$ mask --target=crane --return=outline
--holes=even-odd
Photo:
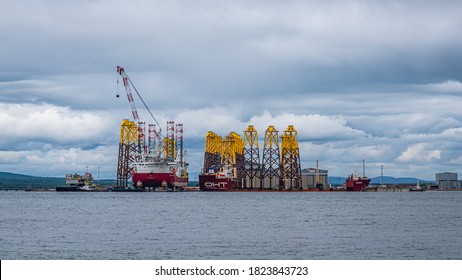
[[[120,66],[117,66],[117,72],[122,78],[123,82],[127,95],[128,100],[130,105],[133,117],[138,128],[138,139],[139,143],[138,152],[141,153],[148,153],[147,148],[145,144],[145,137],[144,133],[145,131],[145,122],[140,121],[139,117],[135,103],[132,93],[131,88],[132,87],[139,98],[142,102],[144,106],[156,123],[159,128],[159,132],[155,131],[154,133],[159,143],[163,144],[161,133],[160,126],[157,120],[152,113],[139,93],[129,77],[126,72],[124,68]]]

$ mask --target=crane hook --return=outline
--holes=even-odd
[[[116,87],[117,91],[116,94],[116,98],[119,98],[119,80],[117,76],[117,89]]]

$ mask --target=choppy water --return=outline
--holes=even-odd
[[[462,192],[374,193],[205,193],[201,192],[183,193],[71,193],[0,191],[0,259],[7,259],[462,259]]]

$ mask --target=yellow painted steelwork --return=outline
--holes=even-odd
[[[120,143],[130,145],[128,144],[137,143],[138,139],[138,129],[133,121],[130,121],[126,119],[124,119],[121,124],[120,129]]]
[[[269,126],[265,132],[264,140],[264,144],[262,164],[262,169],[261,176],[263,180],[267,182],[267,187],[271,188],[279,186],[279,179],[281,178],[280,161],[279,137],[278,133],[279,131],[273,126]]]
[[[205,151],[207,153],[213,154],[220,153],[221,155],[222,151],[222,137],[218,135],[211,131],[209,131],[206,136],[206,140]]]
[[[173,159],[174,157],[175,159],[177,155],[176,142],[174,139],[169,139],[166,137],[164,137],[163,142],[163,144],[160,148],[162,149],[162,153],[164,157],[164,158],[168,158],[169,156],[173,154]],[[171,150],[173,146],[173,153]]]
[[[274,126],[269,126],[265,132],[264,143],[264,149],[270,149],[279,148],[278,130],[276,130]]]
[[[204,164],[203,171],[207,173],[208,173],[211,167],[217,168],[220,165],[221,161],[222,142],[222,138],[210,130],[206,135],[206,140],[204,158]]]
[[[206,136],[206,140],[204,162],[204,170],[208,170],[211,166],[217,164],[232,170],[235,178],[236,178],[237,174],[236,169],[236,157],[242,157],[244,148],[244,142],[239,134],[232,132],[230,133],[224,138],[211,131],[209,131]]]
[[[233,150],[234,150],[235,146],[235,139],[231,136],[233,135],[228,135],[226,138],[221,141],[221,145],[222,149],[221,154],[221,161],[222,165],[227,165],[227,166],[231,165],[235,165],[235,154]]]
[[[234,132],[230,132],[226,138],[231,140],[231,151],[235,153],[236,154],[243,154],[244,145],[244,141],[242,139],[240,135]]]
[[[126,119],[122,121],[120,128],[120,138],[118,158],[116,189],[125,189],[129,187],[128,179],[131,177],[131,165],[135,159],[137,153],[138,137],[138,127],[133,122]]]
[[[288,152],[290,151],[292,156],[294,156],[298,154],[298,133],[296,129],[295,129],[293,125],[289,125],[287,129],[284,132],[283,136],[281,136],[281,143],[283,154],[283,158],[284,156],[284,152]]]
[[[301,174],[300,163],[299,151],[298,138],[298,133],[296,129],[290,124],[284,132],[281,142],[281,177],[285,182],[285,187],[292,189],[294,188],[299,189],[300,187]]]
[[[260,157],[258,145],[258,134],[256,130],[253,125],[249,125],[247,129],[244,132],[244,143],[242,173],[241,183],[243,184],[242,188],[248,188],[261,187],[261,182],[257,182],[256,179],[259,179],[261,171]]]
[[[256,130],[253,125],[249,125],[247,129],[245,130],[244,131],[244,147],[251,148],[258,148],[258,134]]]

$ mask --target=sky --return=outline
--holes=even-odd
[[[362,172],[362,159],[366,161],[366,173],[369,177],[380,176],[382,165],[385,176],[410,177],[433,180],[438,172],[460,172],[462,163],[462,5],[460,1],[211,1],[88,0],[84,1],[18,0],[3,3],[0,12],[0,171],[40,176],[64,177],[66,173],[82,173],[88,170],[101,178],[115,178],[120,126],[122,119],[132,119],[130,106],[115,67],[123,66],[150,109],[164,127],[169,119],[184,124],[184,140],[190,164],[190,179],[195,181],[202,166],[206,132],[211,130],[223,136],[232,131],[242,134],[248,125],[254,125],[258,131],[261,149],[266,128],[272,124],[281,132],[292,124],[298,131],[302,168],[314,167],[317,159],[321,169],[328,169],[330,176],[346,176],[355,171]],[[139,100],[135,100],[141,120],[153,122]]]

